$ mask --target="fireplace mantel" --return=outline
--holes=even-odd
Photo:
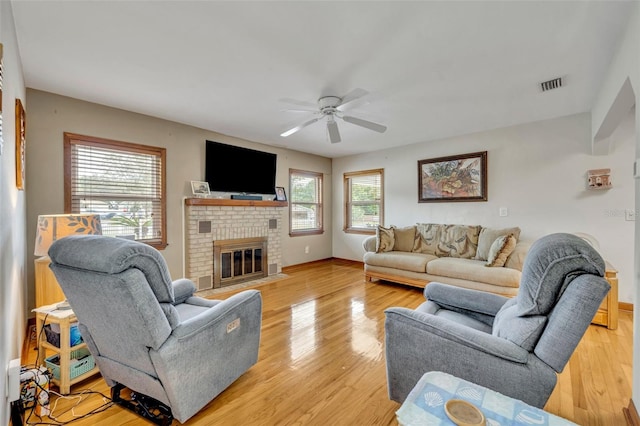
[[[249,200],[227,199],[205,198],[185,198],[185,205],[190,206],[244,206],[267,207],[287,207],[289,203],[285,201],[263,200]]]

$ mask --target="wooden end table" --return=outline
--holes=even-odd
[[[618,303],[618,279],[617,274],[618,272],[609,262],[605,261],[606,265],[605,274],[605,278],[611,286],[611,289],[601,304],[597,312],[592,321],[593,324],[601,325],[605,326],[609,329],[615,330],[618,326],[618,312],[619,308]]]

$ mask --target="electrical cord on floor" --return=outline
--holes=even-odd
[[[94,414],[102,412],[115,405],[109,397],[97,391],[93,391],[89,389],[64,395],[54,391],[48,390],[37,384],[41,391],[47,392],[58,396],[47,417],[53,421],[43,421],[42,417],[35,413],[36,405],[32,407],[25,421],[25,425],[43,425],[58,426],[70,424],[78,420],[86,418]],[[75,408],[79,406],[82,402],[88,400],[83,396],[100,395],[103,401],[103,404],[84,414],[75,414]],[[54,414],[58,402],[62,399],[70,400],[79,399],[75,404],[58,414]],[[59,418],[70,411],[72,418],[69,420],[62,420]],[[33,416],[37,417],[38,421],[30,421]],[[39,400],[35,402],[39,405]]]

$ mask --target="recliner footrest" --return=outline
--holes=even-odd
[[[146,395],[132,391],[130,400],[125,399],[120,396],[120,391],[126,387],[118,383],[111,389],[111,398],[114,403],[152,422],[157,425],[164,426],[170,426],[173,421],[173,416],[170,407]]]

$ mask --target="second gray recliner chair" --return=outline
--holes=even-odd
[[[388,308],[385,313],[386,358],[389,398],[402,403],[422,375],[430,371],[441,371],[494,390],[540,408],[545,405],[556,384],[557,374],[562,371],[581,339],[611,286],[604,278],[605,263],[599,254],[584,240],[572,234],[557,233],[542,237],[533,244],[525,260],[518,295],[512,299],[497,295],[438,283],[428,283],[424,292],[427,301],[414,310],[400,307]]]

